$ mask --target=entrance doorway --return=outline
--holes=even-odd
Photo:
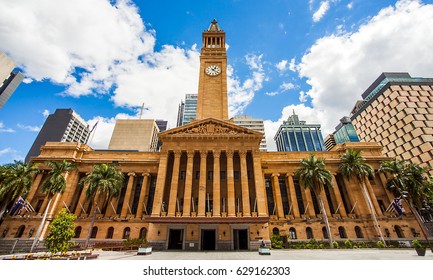
[[[215,250],[216,248],[216,231],[213,229],[203,229],[202,232],[202,239],[201,246],[202,250]]]
[[[246,229],[234,229],[233,232],[233,240],[234,250],[248,250],[248,230]]]
[[[183,240],[183,230],[181,229],[170,229],[169,232],[169,236],[168,249],[171,250],[182,250]]]

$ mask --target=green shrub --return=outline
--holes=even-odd
[[[74,229],[74,221],[76,218],[76,216],[68,213],[66,209],[62,209],[59,213],[54,219],[51,223],[48,228],[50,232],[49,233],[44,242],[45,246],[47,247],[49,252],[54,253],[66,253],[69,249],[75,243],[69,242],[75,234]]]
[[[353,248],[353,244],[349,239],[345,241],[344,244],[346,248]]]
[[[334,248],[338,249],[339,247],[339,243],[337,241],[333,241],[333,244]]]
[[[385,246],[383,242],[379,240],[378,242],[377,240],[376,246],[379,248],[384,248]]]
[[[275,249],[281,249],[283,244],[283,240],[282,242],[281,237],[280,235],[273,234],[271,237],[271,247]]]

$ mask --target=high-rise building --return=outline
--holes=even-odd
[[[332,148],[336,146],[336,145],[335,141],[334,136],[333,134],[329,134],[329,135],[325,137],[324,141],[327,152],[328,151],[332,150]]]
[[[116,120],[114,129],[108,148],[110,150],[125,150],[148,151],[154,152],[157,151],[158,145],[158,137],[159,129],[157,124],[155,120],[129,119],[123,120]]]
[[[420,233],[420,227],[410,213],[404,216],[396,217],[386,212],[394,197],[386,187],[386,178],[377,175],[365,181],[370,200],[365,199],[361,183],[357,180],[345,180],[339,168],[341,155],[349,149],[362,149],[365,160],[376,170],[387,157],[381,155],[381,147],[376,143],[357,142],[337,145],[332,151],[322,151],[324,146],[318,126],[310,128],[294,114],[288,121],[295,129],[294,140],[298,151],[300,145],[322,148],[316,152],[260,152],[260,145],[263,133],[237,125],[228,118],[227,94],[225,32],[220,29],[215,19],[203,34],[203,45],[201,49],[197,113],[197,117],[194,122],[158,133],[162,145],[160,151],[148,152],[119,150],[97,151],[85,144],[50,142],[43,146],[41,154],[31,160],[47,170],[43,163],[49,160],[69,160],[77,163],[77,169],[68,173],[66,190],[51,202],[47,223],[65,206],[79,218],[75,220],[75,242],[83,244],[87,235],[107,243],[129,238],[145,238],[155,250],[257,250],[263,240],[269,244],[271,235],[277,233],[287,237],[287,244],[312,239],[329,241],[331,236],[340,241],[348,240],[377,242],[379,234],[377,227],[390,240],[413,239],[415,233]],[[110,200],[107,207],[101,207],[98,219],[93,220],[92,210],[93,202],[85,199],[86,189],[80,186],[79,179],[91,171],[92,166],[101,162],[115,163],[119,171],[125,174],[124,185],[119,196]],[[7,215],[0,227],[3,239],[21,238],[26,240],[41,223],[41,216],[47,208],[48,195],[42,191],[47,172],[41,172],[33,178],[32,187],[26,199],[35,207],[37,214],[26,214],[25,220]],[[301,160],[309,157],[310,153],[326,160],[326,167],[333,175],[332,186],[324,185],[320,194],[302,186],[295,174],[301,165]],[[374,210],[380,227],[375,226],[371,214]],[[329,217],[329,235],[324,222],[324,217]],[[289,143],[290,136],[283,134]]]
[[[68,142],[87,143],[90,133],[89,126],[86,121],[79,116],[76,112],[71,109],[56,109],[55,113],[48,116],[25,159],[26,163],[30,161],[32,157],[37,157],[40,153],[40,148],[48,142]]]
[[[289,116],[288,120],[283,122],[283,123],[279,128],[274,138],[277,146],[278,151],[292,152],[299,151],[322,151],[326,150],[321,130],[321,124],[307,124],[306,121],[301,121],[293,110],[293,115]]]
[[[196,118],[197,102],[198,95],[196,94],[186,94],[185,97],[185,101],[182,100],[180,105],[179,106],[177,122],[177,127],[184,125],[189,124],[191,120]]]
[[[4,106],[7,101],[11,96],[22,81],[24,77],[21,73],[16,71],[12,72],[16,66],[15,62],[4,53],[5,52],[0,51],[0,110]]]
[[[346,116],[341,119],[340,120],[340,124],[335,128],[335,132],[333,133],[336,145],[337,144],[341,144],[347,142],[359,142],[359,139],[355,130],[351,122],[351,118]]]
[[[362,95],[363,100],[354,108],[351,115],[351,119],[360,140],[365,142],[369,142],[373,141],[379,143],[383,148],[386,156],[406,160],[433,168],[433,78],[428,78],[412,77],[407,73],[382,73]]]
[[[267,146],[266,141],[264,124],[262,119],[255,119],[250,116],[236,116],[233,118],[235,124],[240,126],[243,127],[263,133],[263,137],[260,144],[260,151],[267,151]]]

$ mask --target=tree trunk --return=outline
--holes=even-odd
[[[368,193],[367,192],[364,180],[360,180],[363,193],[367,202],[369,209],[372,215],[373,220],[378,234],[379,234],[380,239],[386,247],[387,246],[386,241],[385,241],[379,226],[376,215],[374,211],[370,197]]]
[[[326,230],[328,235],[329,244],[331,249],[334,248],[332,234],[330,228],[329,222],[328,219],[325,209],[323,201],[321,197],[320,192],[319,191],[319,194],[316,193],[316,196],[319,200],[320,205],[323,217],[323,219],[325,223]]]

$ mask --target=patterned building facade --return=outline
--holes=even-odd
[[[308,157],[311,152],[261,152],[259,148],[263,134],[234,124],[227,116],[226,63],[225,34],[214,20],[208,30],[204,31],[199,82],[197,120],[189,124],[159,133],[162,146],[159,152],[107,151],[97,151],[84,144],[51,142],[42,147],[41,154],[32,160],[45,169],[44,161],[66,159],[76,163],[79,168],[66,174],[67,186],[65,193],[56,196],[49,210],[48,221],[64,207],[77,216],[75,241],[82,242],[91,230],[91,242],[104,242],[145,237],[155,249],[208,250],[233,250],[256,249],[262,240],[269,241],[272,234],[276,232],[293,240],[327,239],[317,198],[311,190],[302,188],[294,174],[300,166],[300,160]],[[331,151],[315,152],[316,156],[326,158],[327,167],[334,175],[332,186],[326,186],[321,194],[330,223],[333,238],[339,240],[378,241],[378,236],[360,185],[356,180],[347,181],[338,171],[339,156],[349,148],[362,149],[367,162],[377,171],[382,160],[386,160],[378,143],[360,143],[339,144]],[[79,180],[87,174],[96,163],[115,163],[124,174],[126,179],[120,197],[112,200],[97,216],[94,227],[90,229],[92,205],[85,200],[85,190],[78,186]],[[412,238],[420,230],[412,215],[398,217],[386,211],[393,198],[385,188],[385,177],[381,175],[367,180],[367,190],[373,202],[373,206],[386,239]],[[36,212],[15,216],[7,216],[0,227],[1,238],[35,238],[31,235],[39,225],[49,200],[42,192],[42,184],[47,175],[46,171],[35,176],[32,187],[27,199],[35,208]],[[46,235],[48,222],[41,236]]]

